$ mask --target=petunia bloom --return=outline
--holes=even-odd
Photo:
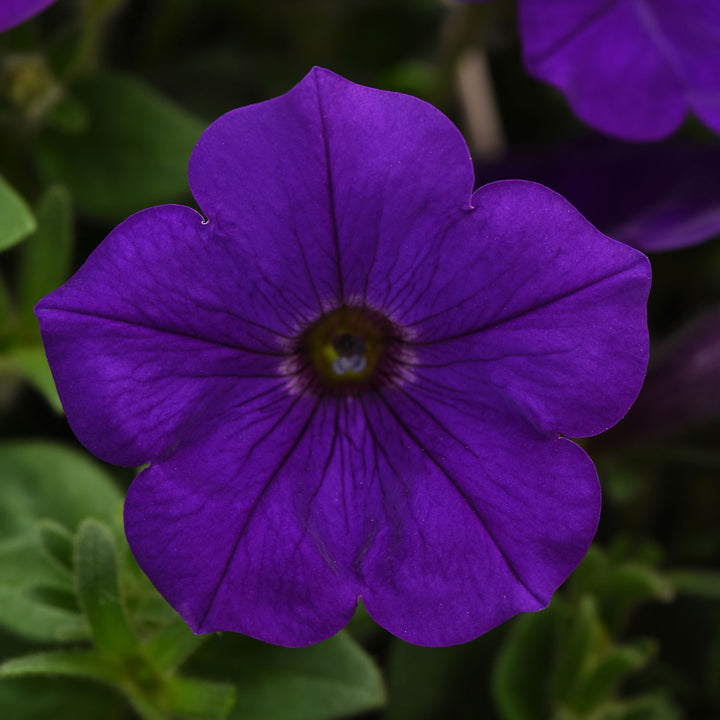
[[[520,177],[542,183],[559,192],[604,233],[645,252],[667,251],[693,246],[720,235],[720,146],[676,141],[640,145],[623,143],[596,136],[539,152],[510,155],[493,162],[485,161],[476,165],[476,177],[484,182]]]
[[[125,504],[125,527],[132,551],[151,581],[196,632],[237,631],[273,643],[297,647],[329,637],[349,622],[359,599],[379,625],[413,643],[441,646],[470,640],[519,612],[541,609],[582,558],[594,536],[600,508],[599,484],[591,460],[569,437],[597,434],[620,420],[639,390],[647,363],[646,301],[650,283],[648,260],[636,250],[603,236],[560,196],[536,183],[504,180],[474,192],[470,156],[460,133],[439,111],[415,98],[360,86],[316,68],[286,95],[222,115],[201,137],[189,161],[190,188],[208,220],[186,206],[161,206],[135,214],[115,229],[68,282],[38,303],[37,311],[47,353],[70,425],[83,443],[103,460],[122,465],[150,464],[134,479]]]
[[[695,318],[659,345],[649,369],[645,383],[635,405],[617,430],[621,439],[651,438],[680,432],[720,417],[720,308],[716,307],[700,316]]]
[[[720,131],[720,3],[713,0],[519,0],[520,29],[525,63],[532,74],[560,89],[579,118],[602,132],[628,140],[656,140],[667,136],[678,128],[688,112],[692,112],[712,130]]]
[[[0,33],[8,29],[24,22],[45,9],[56,0],[3,0],[0,4]]]

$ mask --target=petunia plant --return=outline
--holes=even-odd
[[[116,228],[69,281],[38,303],[37,312],[46,351],[70,425],[83,444],[108,463],[146,466],[131,486],[125,505],[125,528],[134,555],[155,586],[198,634],[227,629],[277,644],[299,647],[332,636],[350,620],[360,599],[380,626],[413,643],[433,646],[467,642],[521,611],[540,610],[583,557],[594,535],[601,507],[596,470],[582,449],[566,438],[599,434],[622,418],[639,390],[647,363],[646,302],[651,275],[642,254],[601,234],[561,197],[536,183],[506,180],[473,190],[472,165],[463,139],[445,116],[419,99],[356,85],[326,70],[314,69],[287,95],[225,114],[202,135],[190,159],[190,187],[205,217],[188,207],[171,205],[140,211]]]

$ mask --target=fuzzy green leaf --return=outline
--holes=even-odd
[[[226,635],[212,638],[189,661],[186,672],[232,683],[237,687],[237,702],[230,715],[232,720],[329,720],[379,708],[385,703],[385,692],[381,675],[370,657],[344,632],[312,647],[289,649],[267,645],[238,635]]]
[[[22,378],[35,387],[45,398],[51,407],[58,413],[62,413],[62,406],[58,396],[55,384],[43,348],[38,339],[38,343],[34,345],[20,345],[11,347],[0,359],[0,363],[5,373]]]
[[[30,675],[60,675],[92,679],[104,683],[114,684],[117,678],[115,667],[96,652],[89,651],[44,652],[11,659],[0,665],[0,678],[20,677]]]
[[[72,677],[55,676],[50,682],[47,677],[25,676],[0,680],[0,717],[10,720],[36,720],[40,719],[57,720],[128,720],[128,708],[118,698],[115,692],[103,686],[90,683],[85,679],[76,679]]]
[[[64,551],[60,547],[85,516],[96,517],[113,523],[121,497],[111,481],[98,466],[76,451],[45,443],[9,443],[0,445],[0,624],[9,631],[34,641],[49,642],[84,639],[89,637],[87,625],[75,606],[70,602],[74,593],[72,575],[60,559]],[[55,536],[50,540],[46,532],[52,532]],[[51,552],[49,542],[55,547]]]
[[[143,646],[143,655],[158,672],[166,673],[175,669],[181,664],[198,648],[209,639],[209,635],[195,635],[181,618],[177,618],[159,631]]]
[[[235,699],[235,687],[230,684],[223,684],[178,677],[169,680],[163,690],[163,695],[173,716],[183,718],[200,718],[204,720],[225,720],[233,706]]]
[[[0,217],[3,221],[0,225],[0,252],[17,244],[33,231],[36,226],[34,217],[24,201],[0,175]]]
[[[666,574],[667,580],[675,589],[679,593],[716,600],[720,599],[720,572],[709,570],[676,570]]]
[[[37,230],[28,237],[23,247],[19,271],[18,287],[20,320],[25,328],[36,330],[37,322],[33,312],[34,305],[45,295],[55,289],[67,279],[70,269],[72,245],[72,218],[71,199],[67,189],[56,185],[45,192],[35,209],[37,224]]]
[[[513,620],[510,631],[499,654],[492,679],[492,687],[498,710],[503,720],[544,720],[550,717],[550,700],[549,693],[551,662],[555,638],[554,629],[557,607],[557,602],[547,610],[536,613],[522,615]]]
[[[37,140],[36,157],[41,171],[47,181],[60,183],[68,187],[83,212],[98,218],[116,221],[141,208],[182,199],[188,194],[187,165],[190,153],[205,126],[182,108],[136,78],[111,74],[95,74],[75,86],[74,93],[89,117],[88,128],[83,132],[70,134],[50,128]]]
[[[79,529],[75,548],[77,591],[79,600],[88,622],[93,639],[98,648],[111,656],[126,657],[135,654],[139,648],[139,644],[128,622],[119,589],[116,552],[111,533],[103,524],[95,520],[89,519],[83,522]]]

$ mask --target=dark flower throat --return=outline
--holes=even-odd
[[[296,372],[309,391],[319,395],[348,396],[375,390],[398,381],[402,374],[403,341],[401,330],[382,314],[368,307],[342,306],[323,315],[302,332],[298,339],[294,354]]]

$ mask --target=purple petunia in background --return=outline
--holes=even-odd
[[[522,178],[539,182],[559,192],[604,233],[645,252],[676,250],[704,242],[720,234],[720,147],[704,143],[670,140],[662,143],[634,144],[620,142],[597,136],[540,151],[510,154],[495,161],[486,160],[476,164],[476,178],[481,184],[507,178]]]
[[[187,206],[161,206],[137,213],[116,228],[69,281],[37,304],[47,354],[70,425],[87,448],[108,462],[130,466],[149,463],[130,487],[125,508],[126,533],[136,558],[153,583],[196,632],[235,631],[281,645],[300,646],[332,636],[351,619],[359,598],[379,625],[410,642],[431,646],[467,642],[519,612],[541,609],[582,558],[594,535],[601,507],[595,468],[582,449],[566,438],[597,434],[617,422],[635,399],[645,373],[648,349],[645,307],[650,281],[649,262],[637,251],[602,235],[559,195],[537,184],[518,180],[493,183],[473,192],[472,166],[464,140],[444,115],[416,98],[360,86],[317,68],[284,96],[225,114],[202,135],[189,162],[190,187],[207,220]]]
[[[24,22],[45,9],[56,0],[0,0],[0,33],[8,29]]]
[[[560,89],[579,118],[602,132],[628,140],[655,140],[668,136],[680,126],[689,111],[713,130],[720,131],[720,1],[709,0],[519,0],[521,38],[526,66],[532,74]]]

